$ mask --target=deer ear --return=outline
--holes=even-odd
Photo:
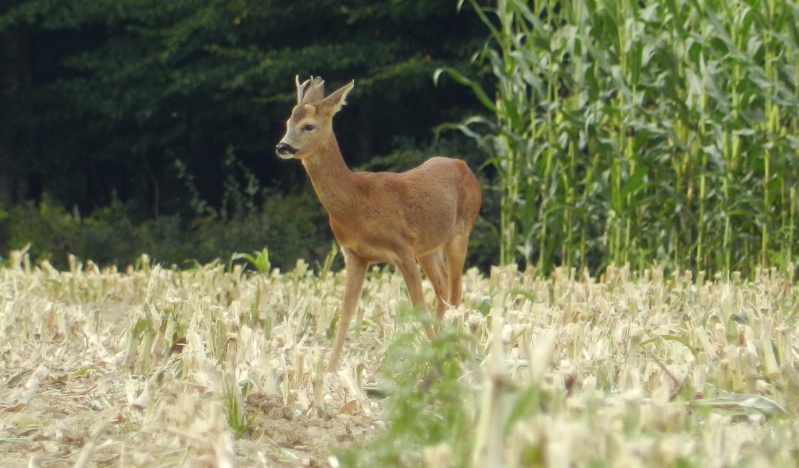
[[[354,86],[354,79],[353,81],[332,93],[323,100],[317,105],[320,111],[328,112],[332,115],[338,112],[342,106],[346,104],[346,97]]]

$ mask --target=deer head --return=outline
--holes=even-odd
[[[314,154],[330,137],[334,138],[332,130],[332,118],[341,108],[345,103],[345,98],[354,86],[353,81],[324,98],[324,81],[318,77],[312,77],[301,84],[296,78],[298,101],[287,123],[287,132],[276,147],[277,156],[284,159],[301,159]]]

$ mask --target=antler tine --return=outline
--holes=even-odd
[[[324,89],[324,80],[320,77],[311,77],[311,88],[312,96],[308,96],[315,101],[323,100],[325,96]]]
[[[311,80],[307,80],[301,84],[300,83],[298,75],[295,75],[295,82],[297,89],[297,100],[298,104],[302,102],[306,92],[306,90]]]

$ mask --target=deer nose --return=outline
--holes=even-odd
[[[276,147],[276,154],[279,156],[284,157],[288,156],[289,157],[295,154],[297,150],[288,144],[281,141]]]

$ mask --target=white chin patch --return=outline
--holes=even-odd
[[[294,155],[290,153],[278,153],[277,156],[282,159],[287,160],[294,159]]]

